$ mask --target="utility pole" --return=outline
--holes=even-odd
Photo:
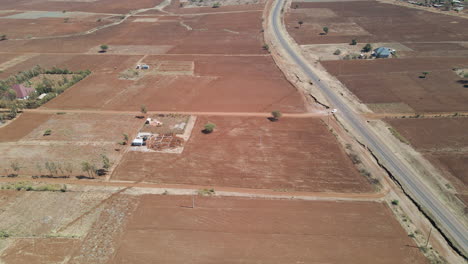
[[[196,196],[192,195],[192,208],[195,208],[195,197]]]
[[[428,236],[425,247],[427,248],[428,244],[432,231],[432,226],[431,228]]]

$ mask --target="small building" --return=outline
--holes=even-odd
[[[132,142],[132,144],[130,145],[135,146],[143,146],[143,139],[141,138],[135,138]]]
[[[19,99],[27,99],[32,92],[34,92],[34,90],[33,88],[29,88],[24,86],[20,84],[16,84],[11,87],[12,91],[13,89],[16,93],[16,98]]]
[[[390,48],[384,47],[379,47],[372,52],[372,56],[376,57],[377,58],[387,58],[391,56],[391,55],[396,51]]]

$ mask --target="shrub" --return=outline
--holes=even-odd
[[[280,111],[276,110],[274,111],[272,111],[272,114],[271,112],[273,120],[275,121],[279,120],[279,119],[282,115],[282,113]]]
[[[422,75],[418,77],[420,78],[425,79],[429,73],[430,72],[422,72]]]
[[[398,205],[399,203],[399,201],[397,200],[392,200],[391,203],[393,205]]]
[[[142,112],[140,113],[146,114],[147,113],[147,109],[146,105],[141,105],[140,111]]]
[[[349,155],[351,160],[353,163],[354,164],[360,164],[361,162],[361,161],[358,155],[354,154],[351,154]]]
[[[208,123],[206,124],[205,124],[203,132],[207,134],[210,133],[212,133],[216,127],[216,125],[212,123]]]
[[[370,52],[372,49],[371,43],[370,45],[369,43],[365,45],[362,50],[364,52]]]
[[[304,22],[302,21],[298,21],[299,27],[301,27]]]
[[[0,230],[0,238],[6,238],[10,237],[10,234],[8,232],[4,230]]]
[[[7,35],[3,34],[4,35],[0,35],[0,41],[8,40],[7,39]]]
[[[213,3],[212,8],[218,8],[222,5],[218,2],[214,4]]]
[[[47,136],[51,135],[52,131],[51,129],[48,129],[44,132],[43,136]]]
[[[336,55],[340,55],[341,54],[341,50],[339,49],[338,49],[332,54]]]
[[[327,27],[323,27],[323,31],[325,34],[326,36],[328,34],[329,30],[329,28]]]
[[[103,44],[103,45],[100,46],[101,50],[100,52],[106,52],[108,49],[109,48],[108,45]]]
[[[357,40],[356,39],[352,39],[350,46],[351,45],[357,45]]]
[[[213,195],[215,194],[215,190],[213,189],[200,189],[202,190],[198,190],[198,194],[203,196],[208,195]]]
[[[265,50],[269,52],[269,45],[268,44],[264,44],[262,47],[264,51]]]

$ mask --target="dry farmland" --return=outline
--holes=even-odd
[[[420,251],[399,225],[386,205],[376,202],[331,202],[252,199],[196,196],[196,208],[191,208],[191,196],[130,195],[109,190],[91,192],[79,187],[72,192],[34,192],[0,191],[2,208],[0,228],[11,236],[1,241],[2,250],[0,260],[9,263],[53,263],[66,261],[74,263],[147,263],[152,261],[168,263],[186,263],[188,258],[193,263],[243,262],[248,263],[266,262],[271,263],[317,262],[352,263],[427,263]]]
[[[401,205],[386,206],[400,191],[393,189],[376,163],[321,105],[315,103],[284,74],[275,52],[269,53],[265,12],[269,4],[264,0],[222,0],[187,1],[183,0],[0,0],[0,80],[19,74],[7,83],[21,82],[38,91],[27,98],[17,98],[2,81],[0,100],[0,162],[0,263],[384,263],[427,263],[413,232],[420,227],[422,237],[425,230],[400,212],[413,207],[400,197]],[[353,35],[364,41],[405,42],[401,59],[385,61],[338,61],[322,63],[366,103],[404,104],[411,111],[466,111],[466,91],[451,83],[443,90],[438,89],[443,83],[459,81],[450,68],[466,66],[465,49],[459,42],[467,38],[464,21],[453,17],[453,32],[446,24],[452,21],[442,20],[437,30],[419,29],[420,25],[431,26],[439,15],[423,16],[419,12],[372,1],[326,2],[300,3],[286,17],[287,28],[300,44],[348,42]],[[86,78],[68,87],[65,78],[59,86],[65,90],[53,89],[42,79],[44,72],[29,71],[37,65],[63,73],[89,70]],[[456,152],[427,152],[455,175],[462,171],[462,162],[445,159]],[[450,41],[454,51],[444,52],[440,46],[425,41]],[[445,145],[465,139],[456,127]],[[424,80],[417,78],[422,66],[432,73]],[[329,36],[319,35],[324,22],[331,27]],[[380,82],[371,95],[358,92]],[[427,61],[426,54],[448,57],[437,61]],[[203,130],[209,121],[217,126],[211,134]],[[275,109],[285,114],[278,120],[269,117]],[[362,76],[370,85],[351,83]],[[149,143],[145,146],[130,145],[134,139]],[[171,140],[172,149],[164,149],[163,140]],[[13,120],[14,103],[22,109]],[[305,21],[301,28],[294,28],[297,18]],[[149,132],[155,134],[149,138],[137,132]],[[413,95],[405,95],[405,89],[413,89]],[[387,25],[390,20],[404,28]],[[404,135],[411,140],[412,130]],[[400,85],[392,88],[391,80]],[[417,27],[411,35],[408,28]]]
[[[468,25],[468,20],[450,16],[374,1],[321,1],[316,3],[306,2],[292,2],[291,10],[286,17],[287,30],[299,44],[350,43],[352,38],[357,39],[358,43],[397,42],[403,43],[421,42],[466,41],[468,33],[465,29]],[[324,26],[329,27],[329,35],[320,35]],[[305,23],[301,26],[297,25],[300,20]]]
[[[464,80],[451,69],[468,67],[468,58],[415,58],[410,59],[367,60],[335,61],[327,61],[322,63],[328,71],[334,75],[365,104],[405,103],[410,110],[402,109],[402,112],[412,113],[417,112],[449,112],[468,111],[468,91],[462,82]],[[430,72],[427,78],[419,78],[424,71]]]
[[[460,195],[467,195],[468,176],[466,172],[468,168],[468,135],[466,132],[468,128],[468,118],[423,118],[413,119],[385,119],[390,124],[419,151],[421,152],[441,170],[443,174],[451,183],[456,189]]]
[[[213,111],[258,112],[279,109],[285,112],[299,112],[304,111],[304,102],[300,94],[283,76],[270,57],[262,56],[231,56],[227,57],[219,56],[147,56],[142,61],[152,67],[159,63],[164,62],[169,67],[173,65],[177,66],[180,61],[195,65],[191,73],[179,72],[175,68],[172,72],[153,70],[134,81],[119,79],[120,73],[125,69],[122,62],[117,70],[111,69],[111,73],[102,70],[93,74],[44,106],[45,108],[60,109],[96,109],[136,111],[144,103],[150,110],[173,111]],[[75,63],[81,67],[92,68],[97,67],[84,62],[79,64],[73,59],[60,65],[76,68]],[[133,56],[125,61],[125,67],[132,68],[136,63]],[[91,61],[95,61],[99,56],[87,55]],[[112,59],[127,58],[121,55],[112,55]]]
[[[7,174],[12,172],[10,166],[12,162],[17,162],[21,168],[18,174],[33,175],[49,175],[44,164],[48,162],[57,162],[63,170],[70,165],[73,171],[67,173],[73,176],[84,174],[81,170],[81,162],[88,161],[101,167],[101,154],[106,155],[114,164],[121,154],[117,149],[122,149],[117,143],[123,140],[123,133],[129,134],[132,138],[143,124],[142,120],[136,118],[132,115],[106,114],[84,114],[62,113],[56,114],[24,113],[15,121],[4,127],[0,127],[0,151],[2,155],[0,162],[1,174]],[[45,130],[51,130],[51,135],[44,136]],[[62,176],[68,172],[60,171],[57,176]]]
[[[238,187],[249,188],[264,188],[282,190],[351,192],[367,192],[372,191],[372,187],[359,173],[342,149],[334,140],[333,136],[319,119],[283,119],[278,122],[271,122],[265,118],[255,118],[199,117],[196,124],[191,137],[182,154],[134,152],[128,152],[118,168],[113,175],[111,179],[119,180],[167,183]],[[200,132],[207,121],[217,124],[217,130],[212,134],[206,135]]]
[[[193,263],[234,263],[240,260],[245,263],[319,263],[323,262],[340,263],[427,263],[396,221],[392,219],[390,210],[381,203],[358,203],[282,201],[196,197],[196,209],[191,209],[191,198],[182,196],[176,197],[146,195],[141,198],[140,204],[127,226],[115,256],[110,263],[147,263],[151,261],[169,263],[186,263],[188,258]]]

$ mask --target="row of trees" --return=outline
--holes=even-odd
[[[39,174],[39,175],[43,176],[43,173],[47,173],[47,176],[58,177],[62,176],[69,177],[74,173],[74,166],[70,163],[63,163],[50,161],[46,161],[44,164],[36,163],[36,170]],[[105,175],[108,171],[112,165],[109,158],[105,154],[101,154],[101,160],[102,166],[100,167],[91,162],[85,161],[81,163],[81,170],[87,174],[90,178],[92,178],[97,175]],[[14,177],[18,176],[22,168],[17,160],[10,163],[10,168],[3,169],[7,177]]]

